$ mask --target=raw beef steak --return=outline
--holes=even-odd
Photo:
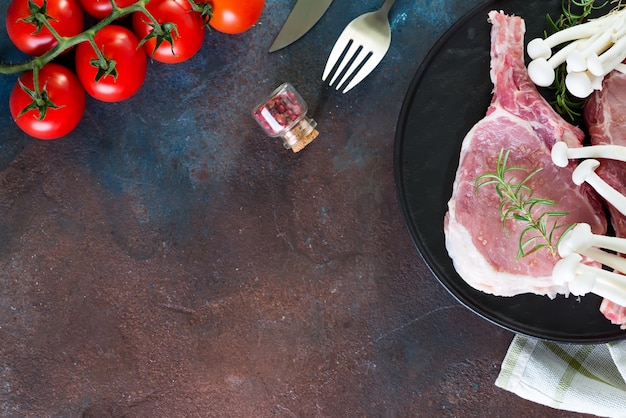
[[[494,85],[493,98],[485,117],[474,126],[463,140],[460,152],[460,159],[444,224],[446,247],[456,269],[462,278],[476,289],[499,296],[510,296],[522,293],[544,294],[553,297],[558,293],[569,294],[567,286],[554,283],[551,277],[553,267],[558,259],[545,248],[517,260],[520,233],[526,225],[519,221],[507,221],[504,231],[499,211],[500,201],[493,186],[487,186],[475,191],[474,179],[483,174],[495,171],[497,158],[501,150],[511,150],[507,166],[523,167],[529,171],[512,171],[518,182],[535,169],[542,168],[527,184],[533,189],[533,197],[549,199],[557,202],[557,210],[568,212],[566,217],[557,219],[559,223],[570,224],[578,222],[590,223],[594,233],[605,234],[606,222],[600,202],[591,188],[576,186],[571,179],[573,165],[561,169],[552,163],[550,152],[555,141],[565,141],[570,148],[580,146],[584,136],[582,131],[564,121],[541,96],[528,76],[524,62],[524,38],[525,26],[522,18],[493,11],[488,14],[491,24],[491,79]],[[558,229],[555,237],[559,236],[563,229]]]
[[[593,93],[585,105],[584,116],[588,127],[592,145],[611,144],[615,145],[626,146],[626,74],[616,69],[604,79],[602,89]],[[626,163],[620,161],[600,159],[600,165],[595,172],[604,180],[617,190],[626,194]],[[602,304],[600,310],[612,323],[626,326],[626,308],[605,299]],[[626,238],[626,217],[608,203],[611,224],[617,236]]]
[[[595,91],[590,97],[585,106],[584,115],[591,139],[591,145],[604,145],[609,144],[626,146],[626,74],[616,70],[610,73],[604,80],[602,90]],[[596,173],[617,190],[626,193],[626,163],[613,160],[599,159],[601,165],[596,169]],[[617,236],[626,237],[626,217],[610,205],[606,205],[609,210],[611,223]]]

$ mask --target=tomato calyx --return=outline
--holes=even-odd
[[[107,76],[111,76],[116,80],[118,76],[118,73],[115,60],[111,60],[104,58],[104,62],[101,58],[96,58],[89,61],[93,67],[97,68],[97,72],[95,77],[95,81],[98,82],[102,79]]]
[[[18,118],[32,110],[37,110],[39,120],[44,120],[49,108],[56,109],[62,108],[58,106],[49,98],[47,90],[47,84],[46,82],[40,92],[37,87],[31,89],[24,85],[20,79],[18,81],[20,87],[33,101],[19,112],[17,116]]]
[[[153,38],[155,39],[155,46],[152,52],[152,58],[157,50],[164,41],[170,44],[172,55],[175,55],[174,44],[174,38],[179,36],[177,24],[169,22],[161,24],[155,22],[143,22],[148,26],[152,27],[152,31],[142,38],[139,43],[138,48],[144,45],[144,43]]]
[[[30,13],[30,16],[20,19],[25,22],[33,24],[36,28],[33,33],[35,34],[39,33],[44,26],[49,26],[48,21],[51,20],[55,20],[53,17],[47,14],[47,0],[44,0],[41,6],[37,5],[33,0],[28,0],[28,4]]]
[[[191,5],[191,9],[196,12],[200,13],[205,25],[210,28],[209,23],[213,15],[213,7],[211,3],[207,2],[199,2],[197,3],[193,0],[189,0],[189,4]]]
[[[90,39],[90,43],[97,57],[89,61],[89,64],[97,69],[95,77],[95,81],[98,82],[102,79],[107,76],[112,76],[116,81],[118,76],[117,66],[116,68],[117,63],[114,59],[110,59],[105,56],[103,50],[100,50],[96,44],[95,39]]]

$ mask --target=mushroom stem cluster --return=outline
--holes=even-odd
[[[608,299],[617,304],[622,306],[626,306],[626,276],[596,267],[589,266],[582,263],[583,259],[581,255],[576,253],[572,253],[558,261],[553,270],[553,279],[557,282],[567,282],[571,293],[576,296],[582,296],[588,293],[593,293],[604,298]]]
[[[626,259],[606,250],[621,252],[626,252],[626,239],[593,234],[589,225],[585,223],[580,223],[564,234],[559,243],[558,251],[562,258],[558,261],[553,269],[552,277],[555,283],[562,284],[567,283],[570,291],[573,295],[581,296],[591,292],[622,306],[626,306],[626,276],[617,272],[626,272]],[[598,267],[583,264],[584,257],[592,259],[614,269],[614,272]]]
[[[560,167],[566,167],[570,159],[583,159],[583,161],[576,167],[572,173],[572,181],[577,185],[587,182],[601,196],[621,213],[626,217],[626,197],[610,185],[597,174],[595,172],[601,163],[595,158],[601,158],[617,160],[626,162],[626,147],[615,145],[598,145],[573,148],[569,148],[565,142],[559,141],[552,148],[551,153],[551,157],[554,164]]]
[[[617,8],[604,16],[589,21],[580,25],[570,27],[560,31],[546,38],[535,38],[528,43],[526,50],[528,55],[532,61],[528,64],[528,73],[532,81],[537,85],[543,87],[548,87],[555,82],[555,69],[562,64],[566,63],[566,73],[565,84],[569,92],[574,96],[580,98],[587,98],[593,91],[602,89],[602,81],[607,74],[618,67],[626,57],[626,8]],[[553,55],[552,49],[565,43],[565,45]]]
[[[561,258],[554,267],[552,277],[556,284],[567,284],[571,293],[578,297],[588,293],[593,293],[626,307],[626,259],[619,254],[626,254],[626,238],[593,234],[589,224],[580,223],[565,232],[559,240],[558,251]],[[570,159],[581,161],[572,172],[572,180],[577,186],[585,182],[597,191],[604,199],[626,217],[626,197],[603,180],[595,171],[601,164],[596,158],[611,159],[626,162],[626,147],[614,145],[599,145],[569,148],[565,142],[558,142],[552,147],[551,154],[553,163],[561,168],[567,166]],[[613,271],[584,264],[584,260],[592,260],[614,270]]]

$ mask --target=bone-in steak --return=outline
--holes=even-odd
[[[553,267],[558,259],[545,248],[517,260],[520,233],[526,225],[519,221],[507,221],[503,230],[499,209],[500,201],[493,186],[487,186],[476,191],[474,181],[479,175],[495,171],[497,158],[501,150],[510,150],[508,166],[524,167],[528,172],[512,172],[518,182],[535,169],[542,168],[527,184],[533,189],[533,196],[557,201],[557,210],[568,212],[567,217],[558,219],[559,223],[569,224],[579,222],[589,223],[595,233],[606,233],[606,222],[600,202],[591,188],[576,186],[571,179],[573,165],[561,169],[552,163],[550,153],[552,145],[557,141],[565,141],[569,147],[581,146],[584,135],[582,131],[563,120],[539,93],[528,76],[524,62],[524,38],[525,26],[522,18],[493,11],[489,13],[491,25],[491,79],[494,85],[492,101],[484,119],[478,122],[464,138],[460,152],[460,158],[452,193],[444,223],[447,250],[459,275],[474,288],[500,296],[510,296],[522,293],[544,294],[553,297],[558,293],[569,293],[566,285],[555,284],[551,277]],[[546,207],[536,209],[546,211]]]

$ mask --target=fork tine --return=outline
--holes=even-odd
[[[352,62],[355,56],[362,48],[360,45],[358,45],[351,39],[347,46],[342,52],[340,59],[340,62],[335,71],[329,83],[332,86],[337,81],[338,77],[344,73],[348,67]]]
[[[327,60],[322,79],[324,82],[332,74],[336,73],[338,68],[345,57],[346,54],[353,41],[351,39],[346,43],[342,42],[341,46],[339,42],[336,43]]]
[[[351,39],[344,39],[343,40],[341,36],[336,42],[327,60],[325,68],[323,73],[322,80],[325,81],[330,74],[334,67],[335,67],[340,63],[340,59],[342,59],[346,52],[346,49],[351,45],[352,41]]]
[[[352,70],[353,65],[360,55],[364,46],[353,43],[348,49],[343,58],[340,65],[337,70],[334,74],[330,83],[331,86],[334,85],[338,88],[340,84],[338,81],[345,79],[346,75],[349,75]]]
[[[340,86],[350,79],[355,70],[364,63],[368,59],[371,54],[371,51],[366,51],[361,44],[350,56],[346,56],[344,69],[342,73],[337,72],[335,78],[339,77],[335,86],[335,90],[339,90]]]
[[[354,72],[352,67],[338,86],[343,84],[349,80],[349,83],[344,88],[342,92],[344,94],[350,90],[354,87],[370,74],[383,58],[385,54],[381,54],[377,55],[372,54],[368,58],[363,64],[360,68],[355,67]],[[351,80],[348,79],[347,75],[353,72]]]

